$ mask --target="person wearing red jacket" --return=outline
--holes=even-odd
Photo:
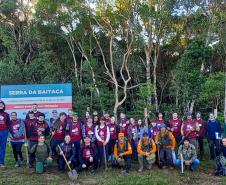
[[[196,119],[194,120],[199,126],[199,131],[197,131],[197,138],[199,147],[199,151],[200,159],[202,159],[204,154],[204,142],[203,142],[205,135],[205,123],[201,117],[201,113],[199,112],[197,112],[196,115]]]
[[[79,156],[80,142],[82,138],[82,126],[80,122],[78,120],[78,114],[77,112],[73,112],[72,115],[72,122],[68,124],[66,130],[67,134],[69,134],[71,138],[71,142],[74,144],[75,152],[75,165],[78,165],[79,163]]]
[[[48,124],[45,120],[45,114],[41,113],[40,113],[35,123],[31,125],[28,131],[29,139],[29,150],[31,150],[31,149],[34,145],[38,144],[38,139],[40,135],[47,136],[49,135],[50,131],[49,125]],[[32,168],[35,160],[35,154],[31,152],[29,162],[29,167]]]
[[[169,120],[169,125],[170,129],[174,136],[176,140],[177,144],[181,141],[182,137],[181,136],[181,129],[182,121],[178,118],[178,114],[177,113],[173,113],[172,115],[172,119]]]

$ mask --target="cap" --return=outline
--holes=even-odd
[[[77,112],[73,112],[72,115],[73,116],[78,116],[78,113]]]

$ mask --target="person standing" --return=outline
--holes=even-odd
[[[38,111],[38,106],[36,103],[32,104],[31,108],[32,106],[32,110],[31,110],[34,114],[35,118],[37,118],[41,112]],[[29,119],[29,114],[30,110],[26,116],[26,119]]]
[[[194,120],[199,126],[199,131],[197,131],[197,139],[199,147],[199,151],[198,152],[201,160],[203,158],[204,152],[204,142],[203,142],[205,134],[205,127],[206,127],[205,123],[201,117],[201,113],[199,112],[197,112],[196,115],[196,119]]]
[[[120,113],[120,118],[118,124],[119,122],[118,126],[119,124],[119,129],[121,133],[124,133],[124,136],[127,137],[128,137],[128,132],[129,122],[126,118],[126,117],[125,113]]]
[[[20,119],[17,119],[17,113],[15,112],[10,113],[11,119],[9,127],[9,137],[11,141],[11,144],[13,151],[14,158],[16,162],[15,167],[20,167],[23,161],[22,148],[23,142],[24,144],[25,134],[24,136],[25,130],[25,126],[24,122]]]
[[[169,124],[170,130],[173,134],[176,140],[177,144],[181,141],[182,138],[181,133],[181,129],[182,121],[178,118],[178,114],[177,113],[173,113],[172,115],[172,119],[169,120]]]
[[[5,104],[4,102],[0,100],[0,167],[5,167],[5,155],[7,139],[8,135],[10,120],[9,114],[5,112]]]
[[[209,115],[209,119],[206,126],[206,131],[208,143],[209,143],[210,157],[211,160],[214,160],[216,155],[218,152],[220,148],[220,143],[221,135],[222,129],[221,131],[221,126],[220,122],[216,119],[213,113],[210,113]]]

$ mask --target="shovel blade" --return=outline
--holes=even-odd
[[[76,170],[73,170],[68,172],[68,177],[71,178],[69,179],[73,181],[77,180],[78,176],[78,174]]]

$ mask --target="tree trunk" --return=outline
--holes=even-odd
[[[195,104],[195,100],[192,100],[190,104],[189,112],[192,113],[193,113],[194,106]]]
[[[157,90],[157,78],[156,71],[157,63],[157,59],[155,55],[153,63],[153,81],[154,89],[154,93],[155,107],[156,111],[159,111],[158,103]]]

